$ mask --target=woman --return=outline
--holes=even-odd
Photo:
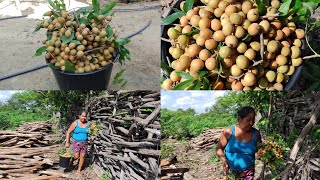
[[[230,169],[237,179],[244,180],[254,180],[254,172],[255,154],[257,151],[257,145],[261,143],[261,134],[257,129],[253,128],[255,117],[255,110],[251,107],[247,106],[242,108],[237,112],[238,116],[238,124],[225,129],[221,135],[216,149],[216,153],[223,162],[226,175],[228,175]]]
[[[86,112],[83,111],[77,120],[74,121],[69,128],[66,135],[66,148],[70,148],[70,135],[73,131],[72,138],[72,149],[74,153],[74,157],[71,163],[75,160],[80,159],[78,168],[77,172],[80,174],[82,167],[83,167],[85,155],[87,151],[88,146],[87,139],[88,141],[88,136],[89,122],[87,122],[86,117]]]

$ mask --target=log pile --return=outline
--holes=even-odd
[[[51,124],[44,122],[33,122],[31,123],[27,123],[21,126],[15,131],[0,131],[0,179],[47,179],[59,177],[64,177],[64,175],[57,172],[53,175],[47,172],[46,170],[56,164],[56,158],[57,150],[58,146],[49,144],[49,139],[45,139],[48,137],[51,130]]]
[[[216,144],[217,144],[222,132],[225,129],[223,128],[218,128],[216,129],[209,129],[207,130],[202,134],[192,139],[190,144],[193,148],[201,150],[206,150],[211,148]]]
[[[110,178],[115,179],[135,179],[139,180],[150,179],[156,179],[159,173],[160,145],[160,92],[148,91],[136,91],[132,92],[122,91],[110,92],[106,95],[92,99],[89,103],[88,107],[88,111],[90,115],[90,120],[98,121],[101,127],[99,133],[93,141],[92,148],[95,163],[106,171],[110,173]]]
[[[21,126],[15,131],[0,131],[0,147],[8,147],[15,148],[22,147],[20,148],[31,147],[39,147],[48,146],[49,144],[50,138],[49,133],[51,130],[51,124],[47,122],[33,122],[31,123],[26,123]]]

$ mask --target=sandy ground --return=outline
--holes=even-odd
[[[151,25],[141,33],[131,38],[131,42],[126,47],[131,51],[131,62],[127,62],[125,66],[126,70],[123,76],[129,82],[124,89],[131,90],[160,90],[160,84],[159,80],[160,72],[160,66],[159,62],[160,56],[160,9],[141,11],[129,12],[117,12],[112,22],[117,29],[120,37],[124,37],[138,30],[146,24],[148,20],[152,20]],[[36,49],[43,45],[39,42],[45,38],[45,31],[41,30],[35,34],[31,34],[39,21],[38,18],[46,11],[47,5],[43,3],[34,4],[21,1],[22,15],[30,15],[26,18],[22,18],[5,20],[0,21],[0,77],[5,75],[34,67],[40,65],[45,64],[44,56],[36,57],[32,57]],[[21,90],[58,90],[59,88],[53,75],[49,67],[12,78],[6,80],[0,81],[0,89]],[[0,1],[0,19],[4,17],[20,15],[16,8],[15,4],[8,4],[9,0]],[[118,4],[116,8],[125,8],[127,9],[140,8],[148,6],[156,6],[160,3],[156,1],[154,2],[141,2],[130,4]],[[112,80],[115,74],[124,67],[118,63],[114,66],[108,89],[114,90],[119,89],[116,85],[112,84]],[[74,0],[70,0],[72,5],[76,7],[87,6],[86,4]]]

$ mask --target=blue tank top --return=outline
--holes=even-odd
[[[231,169],[236,171],[249,169],[250,168],[254,165],[255,159],[255,154],[257,151],[257,130],[254,128],[252,128],[253,134],[253,138],[248,142],[242,142],[236,139],[235,134],[235,127],[236,126],[232,125],[232,133],[230,138],[226,146],[225,150],[225,154],[229,165]]]
[[[85,128],[80,127],[78,124],[78,121],[80,120],[76,120],[76,126],[73,132],[72,138],[76,141],[79,142],[87,141],[88,137],[89,122],[87,122],[87,124]]]

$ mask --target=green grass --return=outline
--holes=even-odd
[[[0,113],[0,130],[13,130],[20,126],[22,124],[26,122],[37,121],[45,121],[49,119],[50,119],[49,115],[47,114],[36,112],[29,111],[23,110],[1,110]]]
[[[164,159],[170,157],[170,156],[176,149],[176,147],[174,146],[170,146],[166,144],[163,144],[162,142],[161,147],[161,159]]]
[[[177,111],[173,111],[165,109],[161,109],[161,130],[165,137],[170,137],[170,136],[179,140],[186,139],[198,136],[202,133],[207,129],[215,128],[220,127],[226,127],[236,123],[236,118],[235,118],[228,114],[214,113],[213,112],[197,115],[191,112],[179,110]]]
[[[212,154],[213,155],[209,158],[208,162],[213,164],[219,162],[220,160],[220,158],[216,155],[215,150],[216,149],[216,145],[212,146],[212,148],[210,150],[210,151]]]
[[[101,180],[110,180],[112,179],[108,177],[110,177],[110,173],[107,169],[103,174],[101,178],[103,179]]]

